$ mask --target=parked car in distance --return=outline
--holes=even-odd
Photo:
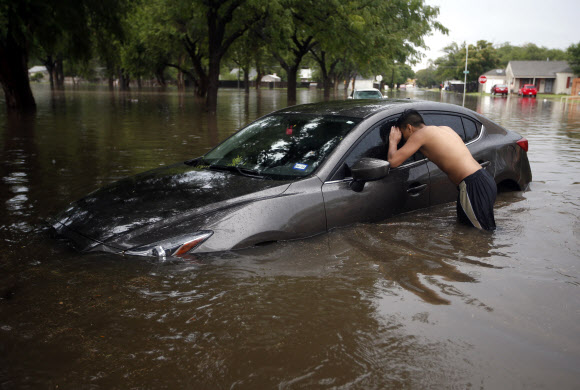
[[[375,88],[370,88],[366,89],[357,89],[353,90],[353,91],[349,97],[349,99],[380,99],[385,98],[379,90]]]
[[[508,86],[503,84],[497,85],[497,84],[492,86],[491,91],[490,90],[491,95],[501,94],[503,96],[507,96],[508,94]]]
[[[100,251],[139,256],[189,258],[198,253],[234,250],[278,241],[304,238],[356,223],[378,222],[394,215],[456,200],[458,189],[438,167],[418,152],[397,168],[390,169],[387,159],[390,128],[406,109],[417,109],[422,115],[427,125],[446,125],[456,131],[480,165],[492,174],[499,188],[525,190],[532,179],[527,153],[528,141],[520,135],[504,128],[475,112],[457,105],[423,101],[384,99],[380,101],[348,100],[293,106],[274,112],[256,120],[232,135],[203,156],[128,177],[98,190],[73,203],[50,221],[53,228],[82,251]]]
[[[537,90],[535,85],[531,84],[526,84],[521,88],[519,89],[518,94],[518,95],[522,95],[522,97],[531,96],[536,97],[537,93]]]

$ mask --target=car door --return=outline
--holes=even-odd
[[[475,159],[485,168],[489,165],[489,159],[482,157],[475,147],[475,143],[479,136],[481,129],[481,124],[471,119],[458,114],[448,113],[443,113],[423,112],[422,115],[426,125],[447,126],[453,129],[462,139],[467,145]],[[431,205],[441,204],[457,200],[458,189],[456,185],[448,178],[447,174],[440,170],[433,162],[429,161],[427,164],[430,176],[430,199]]]
[[[415,155],[399,167],[391,169],[387,176],[379,180],[366,183],[362,191],[358,192],[351,188],[352,178],[350,172],[350,168],[363,157],[379,158],[386,161],[388,153],[388,135],[393,122],[388,119],[379,123],[364,134],[345,156],[329,180],[324,183],[322,187],[328,229],[360,222],[369,222],[380,221],[396,214],[429,206],[429,173],[426,160],[415,161]]]

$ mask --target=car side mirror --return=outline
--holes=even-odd
[[[353,180],[350,185],[351,189],[356,192],[361,192],[364,188],[365,182],[383,179],[389,173],[390,163],[383,160],[371,158],[362,158],[356,163],[355,163],[351,169]]]

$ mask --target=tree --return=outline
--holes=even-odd
[[[288,104],[296,103],[297,74],[302,61],[316,43],[311,26],[312,19],[319,16],[316,7],[310,7],[313,13],[309,13],[308,0],[281,0],[278,7],[272,8],[260,27],[259,31],[260,35],[267,45],[268,49],[286,73],[287,77],[287,96]]]
[[[437,77],[436,72],[436,68],[431,64],[428,68],[419,70],[416,73],[416,80],[419,87],[429,88],[435,85],[439,85],[441,82]]]
[[[203,21],[192,32],[187,34],[184,38],[186,49],[190,55],[202,89],[206,91],[206,109],[210,112],[215,112],[217,108],[217,98],[220,66],[222,59],[232,44],[254,25],[266,14],[267,2],[262,3],[258,1],[254,2],[247,0],[199,0],[193,3],[196,8],[194,15],[203,15]],[[208,66],[203,65],[205,59]]]
[[[468,53],[467,67],[469,72],[467,75],[467,81],[476,81],[480,75],[499,66],[500,61],[496,49],[493,48],[492,44],[484,40],[479,40],[477,44],[468,46]],[[463,72],[465,68],[466,48],[464,43],[461,47],[455,42],[444,48],[446,55],[435,60],[437,68],[436,73],[440,80],[451,79],[464,79]]]
[[[575,75],[580,76],[580,42],[576,44],[572,44],[569,48],[568,46],[567,53],[566,51],[568,57],[567,60]]]
[[[514,46],[507,42],[497,47],[497,53],[500,59],[499,67],[506,67],[509,61],[522,61],[527,60],[544,61],[548,59],[553,60],[566,60],[566,54],[563,50],[557,49],[549,49],[545,47],[539,47],[532,43],[528,43],[521,46]]]
[[[40,0],[0,0],[0,79],[5,95],[8,110],[34,110],[36,106],[30,87],[28,76],[28,59],[32,52],[37,52],[39,58],[43,54],[55,59],[60,69],[65,55],[86,60],[90,59],[91,36],[104,30],[115,32],[125,9],[126,1],[114,0],[61,0],[56,4]]]
[[[350,68],[347,73],[377,74],[381,73],[395,61],[411,63],[419,58],[418,47],[425,47],[424,36],[434,30],[448,31],[434,19],[438,14],[438,8],[425,5],[422,0],[415,1],[393,0],[388,2],[381,0],[356,0],[345,2],[336,0],[321,2],[315,2],[311,0],[284,0],[281,13],[270,19],[270,26],[275,26],[266,31],[265,37],[288,75],[288,101],[295,101],[295,75],[302,61],[309,51],[318,62],[326,96],[333,79],[337,80],[338,69]],[[348,62],[348,66],[340,66],[343,62]]]
[[[390,82],[390,87],[393,88],[395,84],[399,85],[406,84],[407,80],[415,78],[415,73],[412,69],[410,65],[404,64],[395,63],[390,65],[387,71],[387,75]]]

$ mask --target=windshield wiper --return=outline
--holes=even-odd
[[[258,178],[265,179],[270,179],[270,177],[266,176],[259,171],[241,167],[237,166],[214,165],[209,165],[209,169],[222,171],[237,172],[242,175],[248,177]]]

